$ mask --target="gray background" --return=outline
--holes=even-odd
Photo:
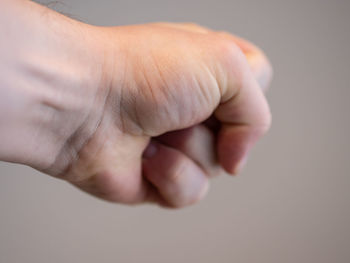
[[[261,46],[270,57],[275,70],[275,77],[268,96],[273,114],[273,126],[271,131],[255,148],[248,166],[242,175],[236,178],[223,177],[213,180],[210,195],[198,205],[179,211],[164,210],[151,206],[134,208],[110,204],[93,198],[60,181],[41,174],[29,168],[0,162],[0,263],[31,262],[35,263],[76,262],[91,263],[129,262],[176,263],[181,262],[296,263],[350,263],[350,175],[349,144],[350,80],[350,0],[239,0],[235,1],[183,0],[116,0],[112,1],[82,0],[66,0],[54,7],[84,21],[100,25],[118,25],[160,21],[191,21],[216,29],[226,30],[247,38]]]

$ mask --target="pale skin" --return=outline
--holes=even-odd
[[[251,148],[270,128],[271,114],[263,92],[268,87],[272,73],[271,66],[261,50],[247,41],[227,33],[214,31],[192,24],[157,23],[131,26],[109,27],[98,27],[76,21],[27,0],[0,0],[0,160],[28,165],[47,174],[67,181],[88,193],[109,201],[125,204],[157,203],[165,207],[184,207],[200,200],[207,194],[210,178],[220,174],[238,174],[242,168]]]

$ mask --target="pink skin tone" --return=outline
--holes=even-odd
[[[271,66],[262,51],[247,41],[223,32],[217,32],[192,24],[157,23],[144,25],[113,27],[96,27],[72,20],[37,4],[23,0],[1,0],[0,5],[0,34],[7,36],[0,46],[0,102],[0,160],[29,165],[52,176],[68,181],[86,192],[109,201],[126,204],[155,203],[165,207],[183,207],[201,200],[207,192],[210,178],[225,173],[236,174],[242,169],[251,148],[255,143],[270,127],[271,119],[269,108],[263,93],[268,87],[272,74]]]

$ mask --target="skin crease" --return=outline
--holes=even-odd
[[[68,105],[69,97],[62,93],[62,103],[50,98],[46,104],[50,108],[59,108],[57,115],[58,124],[70,132],[60,134],[57,146],[51,152],[52,158],[43,164],[8,158],[4,160],[24,163],[53,176],[66,180],[81,189],[102,199],[125,204],[156,203],[165,207],[183,207],[201,200],[208,191],[210,178],[225,173],[237,174],[255,142],[268,130],[272,119],[263,92],[268,87],[272,74],[271,66],[262,51],[249,42],[224,32],[215,32],[197,25],[161,23],[115,27],[97,27],[74,21],[64,22],[70,19],[45,9],[48,14],[68,36],[90,53],[91,63],[80,63],[90,66],[88,76],[93,75],[88,88],[78,84],[73,97],[82,100],[82,107],[75,111],[77,116],[70,120],[74,103]],[[70,34],[71,27],[79,29],[79,34]],[[95,74],[90,71],[93,64],[99,66]],[[44,7],[31,3],[37,10],[42,11]],[[65,89],[72,96],[69,84]],[[14,1],[21,4],[28,1]],[[46,146],[38,142],[40,148]],[[52,126],[49,117],[48,126]],[[62,85],[56,89],[61,90]]]

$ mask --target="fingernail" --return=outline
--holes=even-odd
[[[150,142],[146,148],[143,154],[143,156],[144,158],[149,159],[153,157],[158,151],[158,147],[154,142]]]
[[[248,155],[245,155],[238,163],[235,167],[233,171],[233,174],[236,175],[242,172],[248,160]]]

